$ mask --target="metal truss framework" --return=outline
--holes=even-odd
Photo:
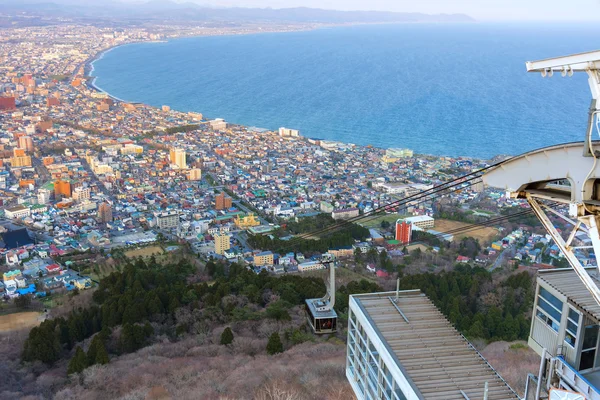
[[[526,194],[526,199],[534,212],[540,221],[551,236],[560,250],[567,259],[577,274],[596,301],[600,304],[600,290],[594,281],[574,254],[575,247],[571,246],[577,232],[582,228],[582,224],[587,225],[587,231],[592,241],[595,254],[600,254],[600,240],[598,233],[598,227],[596,221],[597,216],[593,215],[587,215],[578,218],[577,222],[573,221],[568,218],[562,218],[574,226],[567,240],[565,241],[543,209],[546,209],[562,216],[549,206],[539,202],[537,198],[530,194]],[[597,276],[599,271],[596,271]]]
[[[600,236],[598,228],[600,213],[600,150],[600,143],[592,141],[592,135],[596,129],[600,135],[600,51],[591,52],[526,63],[528,72],[538,72],[544,77],[551,77],[556,72],[560,72],[562,76],[572,76],[574,72],[583,72],[587,74],[592,97],[585,140],[581,142],[564,144],[533,151],[513,158],[488,171],[483,177],[484,183],[490,186],[507,190],[510,197],[526,199],[533,211],[598,304],[600,304],[600,271],[598,267],[591,277],[575,255],[574,251],[583,248],[591,248],[596,256],[600,258]],[[574,226],[565,241],[549,217],[548,212]],[[577,247],[572,245],[579,230],[589,235],[592,246]],[[568,205],[568,216],[557,209]]]

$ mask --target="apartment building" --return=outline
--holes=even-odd
[[[274,256],[272,252],[270,251],[265,251],[254,255],[254,262],[255,266],[270,266],[274,264]]]
[[[218,233],[214,235],[215,247],[215,253],[220,255],[224,255],[225,251],[230,249],[230,235],[226,233]]]
[[[178,227],[179,223],[179,213],[175,211],[167,212],[159,213],[155,214],[156,226],[160,229],[170,229]]]

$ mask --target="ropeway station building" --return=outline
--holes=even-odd
[[[389,400],[413,400],[417,399],[446,400],[499,400],[520,399],[517,395],[482,356],[452,325],[427,297],[418,290],[365,294],[350,296],[346,369],[346,374],[358,400],[382,399]]]
[[[544,389],[559,388],[579,393],[589,400],[600,400],[600,353],[599,348],[600,306],[572,268],[547,270],[538,272],[534,312],[528,345],[542,357],[542,381]],[[593,281],[600,286],[600,281],[594,268],[585,268]]]

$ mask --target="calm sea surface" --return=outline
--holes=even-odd
[[[458,156],[489,157],[499,154],[515,154],[556,143],[583,140],[590,97],[585,76],[543,78],[525,72],[525,61],[599,49],[599,25],[557,25],[479,24],[449,25],[409,24],[335,28],[304,32],[176,39],[165,43],[147,43],[122,46],[107,53],[94,64],[97,85],[118,98],[157,106],[168,105],[177,110],[202,112],[209,118],[221,117],[230,122],[272,129],[282,126],[299,129],[304,136],[382,147],[409,147],[420,153]]]

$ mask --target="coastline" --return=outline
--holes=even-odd
[[[167,43],[174,40],[189,38],[198,38],[218,36],[244,36],[261,34],[307,32],[323,29],[329,29],[343,27],[364,26],[418,24],[422,24],[425,22],[415,22],[411,21],[401,22],[384,22],[360,22],[333,24],[319,24],[309,27],[302,26],[297,29],[277,30],[272,30],[266,31],[260,30],[256,30],[245,32],[233,32],[221,34],[193,34],[189,35],[183,34],[179,36],[171,37],[161,40],[136,40],[112,46],[99,52],[84,62],[84,77],[89,88],[97,92],[106,94],[107,96],[116,101],[128,103],[128,101],[119,98],[111,94],[96,84],[97,76],[93,76],[95,62],[100,60],[108,53],[117,48],[133,44],[152,43]],[[472,22],[458,22],[461,24],[470,24],[478,22],[473,20]]]
[[[106,94],[110,99],[120,102],[126,103],[128,102],[115,96],[111,94],[107,91],[96,85],[97,76],[92,75],[95,70],[94,65],[95,62],[101,60],[104,56],[106,54],[120,47],[121,47],[133,44],[144,43],[153,43],[150,41],[134,41],[120,44],[108,48],[101,51],[86,61],[83,66],[84,70],[84,76],[87,86],[91,89],[97,92]]]
[[[271,33],[283,33],[306,32],[322,29],[328,29],[340,27],[345,27],[375,25],[386,25],[407,24],[405,23],[381,22],[379,23],[362,23],[340,24],[331,24],[299,29],[291,30],[256,31],[242,32],[233,32],[222,34],[203,34],[183,35],[167,38],[163,40],[138,40],[119,44],[102,50],[85,62],[84,76],[86,84],[89,88],[99,93],[104,94],[116,102],[138,104],[143,104],[148,107],[156,109],[160,109],[160,107],[151,105],[141,102],[133,102],[122,99],[113,95],[96,84],[97,76],[92,75],[95,70],[94,63],[102,59],[104,55],[119,47],[135,44],[152,43],[167,43],[173,40],[199,38],[218,36],[244,36]],[[497,154],[489,158],[460,155],[441,155],[425,153],[421,153],[413,149],[415,156],[423,157],[439,157],[439,156],[457,159],[464,159],[483,162],[487,162],[499,157],[506,158],[507,155]],[[363,145],[337,140],[332,141],[360,147],[370,147],[385,150],[395,147],[384,147],[368,145]],[[234,122],[232,124],[250,129],[252,127]],[[302,137],[303,140],[308,140],[310,137]],[[408,24],[418,24],[416,21]],[[199,109],[195,112],[202,112]],[[512,157],[514,155],[508,155],[508,157]]]

